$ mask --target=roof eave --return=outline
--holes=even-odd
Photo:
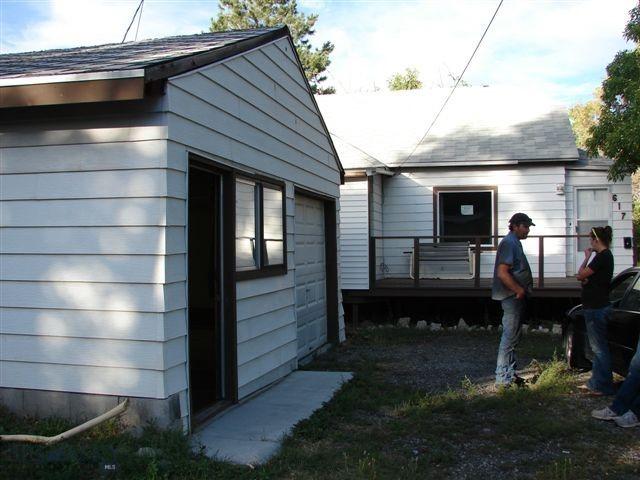
[[[24,107],[69,104],[116,101],[144,99],[145,87],[144,77],[141,73],[131,76],[119,76],[111,78],[106,77],[89,80],[73,80],[30,83],[7,85],[0,85],[0,108]]]
[[[0,108],[8,108],[130,100],[142,99],[145,95],[145,85],[193,70],[242,53],[283,37],[289,36],[289,29],[285,26],[252,38],[239,40],[233,43],[194,55],[189,55],[173,60],[147,66],[143,69],[135,69],[119,71],[93,72],[76,74],[21,77],[0,80]]]

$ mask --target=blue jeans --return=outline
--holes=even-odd
[[[611,394],[616,393],[613,386],[610,353],[607,338],[607,326],[611,313],[611,306],[606,306],[599,309],[583,309],[584,314],[589,343],[594,354],[592,369],[592,375],[590,379],[587,383],[587,387],[592,390],[607,394]]]
[[[621,415],[631,409],[640,419],[640,338],[636,348],[636,352],[630,363],[627,376],[610,407],[616,414]]]
[[[497,357],[496,380],[496,385],[507,385],[513,382],[516,376],[516,372],[517,364],[515,351],[521,336],[521,318],[524,311],[525,304],[525,300],[519,300],[514,296],[501,301],[503,312],[502,323],[503,329]]]

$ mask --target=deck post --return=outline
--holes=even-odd
[[[414,287],[419,289],[420,279],[420,258],[419,241],[419,237],[414,237],[414,243],[413,247],[414,251],[413,260],[414,282]]]
[[[374,290],[376,281],[376,261],[377,263],[376,254],[376,238],[371,236],[369,239],[369,290],[372,291]]]
[[[544,236],[539,236],[539,258],[538,267],[539,271],[538,284],[539,289],[544,287]]]
[[[480,285],[480,276],[481,242],[481,238],[476,236],[475,241],[475,250],[474,254],[475,258],[474,263],[474,286],[479,289]]]

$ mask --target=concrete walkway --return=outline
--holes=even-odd
[[[265,462],[279,451],[283,437],[289,434],[298,422],[311,416],[314,411],[322,407],[324,403],[330,400],[341,385],[352,378],[352,373],[346,372],[295,371],[280,382],[253,398],[231,409],[213,421],[193,436],[195,441],[206,447],[205,452],[209,457],[244,465],[257,465]]]

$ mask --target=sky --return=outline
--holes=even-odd
[[[298,0],[299,9],[306,14],[317,13],[319,17],[311,41],[316,46],[330,40],[335,46],[325,84],[334,86],[339,94],[385,90],[389,77],[408,68],[416,68],[425,87],[451,87],[451,77],[461,73],[498,5],[499,0],[397,1],[379,0]],[[568,106],[589,100],[606,75],[606,67],[618,51],[632,47],[623,38],[622,34],[629,17],[628,12],[639,0],[505,0],[464,77],[471,85],[514,86],[542,92],[556,103]],[[0,54],[121,42],[140,0],[0,0]],[[217,0],[145,0],[139,25],[137,17],[126,40],[143,39],[206,32],[217,10]]]

